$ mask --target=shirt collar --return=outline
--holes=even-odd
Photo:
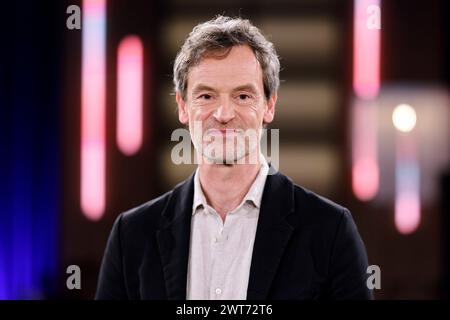
[[[247,201],[252,202],[255,207],[260,208],[263,192],[264,187],[269,169],[268,164],[264,156],[260,153],[259,160],[260,158],[261,165],[260,169],[253,183],[249,189],[242,202],[238,207]],[[196,213],[199,206],[203,206],[203,208],[206,208],[207,202],[201,187],[199,176],[199,167],[197,167],[194,178],[194,192],[193,207],[192,209],[193,215]]]

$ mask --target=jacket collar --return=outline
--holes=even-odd
[[[267,176],[262,196],[261,205],[252,257],[247,294],[247,300],[266,299],[272,282],[275,275],[285,247],[294,229],[286,220],[287,215],[294,211],[294,184],[290,179],[279,172]],[[162,263],[166,287],[167,299],[172,300],[186,300],[186,293],[187,273],[191,223],[194,189],[194,172],[189,178],[175,187],[172,191],[165,208],[162,213],[157,236],[158,245]]]
[[[255,179],[241,202],[237,207],[241,207],[245,202],[251,202],[255,207],[260,208],[262,197],[263,191],[265,184],[266,178],[269,171],[269,166],[264,156],[260,153],[260,161],[261,165]],[[194,177],[194,191],[192,213],[194,216],[198,211],[197,209],[200,205],[206,208],[207,204],[206,198],[203,192],[200,181],[199,174],[199,167],[197,167]]]

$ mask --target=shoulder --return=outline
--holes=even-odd
[[[146,233],[151,230],[155,230],[159,228],[162,216],[166,211],[169,215],[175,211],[180,211],[173,208],[174,204],[185,201],[192,188],[192,183],[193,179],[191,174],[191,177],[179,183],[171,190],[157,197],[140,205],[121,213],[116,220],[116,224],[119,224],[121,230],[125,230],[127,233],[131,233],[142,230]]]
[[[322,225],[329,225],[334,227],[346,220],[352,220],[350,211],[345,207],[337,203],[302,186],[295,184],[289,177],[279,173],[279,180],[282,181],[281,185],[289,186],[292,191],[293,197],[293,210],[291,219],[295,222],[305,224]]]
[[[157,222],[160,216],[167,204],[171,196],[172,196],[173,190],[170,190],[160,196],[128,210],[120,214],[121,221],[122,227],[130,227],[142,225],[153,221]]]
[[[345,207],[304,187],[297,185],[289,178],[284,177],[292,182],[291,186],[293,191],[293,203],[291,213],[286,217],[289,223],[297,230],[298,234],[308,235],[313,239],[327,245],[331,253],[331,247],[341,247],[361,253],[361,256],[364,256],[365,249],[356,224],[349,210]]]
[[[335,215],[339,217],[346,212],[349,212],[347,208],[337,203],[302,186],[294,185],[294,193],[297,201],[304,201],[306,206],[311,210],[315,211],[318,215]]]

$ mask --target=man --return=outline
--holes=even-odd
[[[242,142],[246,132],[256,133],[259,140],[262,127],[274,119],[279,81],[279,61],[273,46],[248,20],[219,17],[195,27],[178,53],[174,66],[174,82],[180,123],[188,125],[199,162],[197,170],[186,180],[164,195],[120,215],[114,224],[103,259],[96,298],[104,299],[370,299],[373,295],[366,285],[368,263],[364,245],[348,210],[295,184],[281,173],[269,174],[270,166],[261,154],[259,143],[251,145]],[[201,130],[194,130],[198,123]]]

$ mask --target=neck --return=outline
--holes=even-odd
[[[260,157],[256,157],[258,162],[250,164],[247,160],[251,156],[247,154],[244,164],[210,164],[203,162],[199,166],[199,177],[201,186],[206,199],[209,205],[213,207],[219,214],[224,222],[227,214],[239,205],[250,188],[256,177],[261,166]],[[259,155],[259,150],[254,151]]]

